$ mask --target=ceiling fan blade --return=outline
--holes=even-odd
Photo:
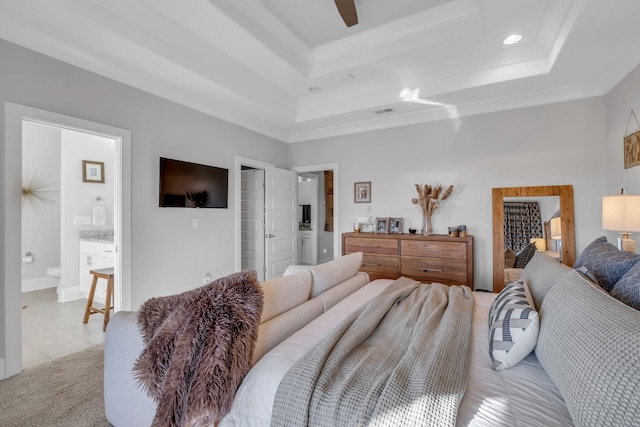
[[[350,27],[358,24],[358,18],[355,4],[355,0],[334,0],[337,8],[343,20],[347,27]]]

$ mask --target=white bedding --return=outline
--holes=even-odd
[[[572,422],[559,392],[532,354],[515,367],[499,372],[493,371],[488,355],[488,311],[495,294],[474,292],[475,302],[472,337],[473,341],[467,391],[460,407],[457,426],[573,426]],[[238,390],[231,410],[220,422],[219,427],[265,427],[270,425],[271,411],[278,384],[290,367],[309,349],[317,343],[352,311],[370,300],[391,284],[393,280],[377,280],[366,285],[336,305],[266,354],[251,370]]]

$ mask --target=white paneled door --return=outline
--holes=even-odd
[[[265,238],[266,252],[265,256],[266,266],[266,280],[282,276],[287,266],[295,264],[297,259],[296,241],[298,228],[297,219],[297,176],[295,172],[270,167],[266,169],[265,202]]]
[[[244,270],[248,269],[255,270],[259,281],[265,281],[265,175],[265,171],[261,169],[249,169],[241,171],[242,184],[241,185],[241,268]]]

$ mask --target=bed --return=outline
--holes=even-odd
[[[510,370],[494,371],[488,361],[488,328],[487,321],[489,309],[496,294],[474,292],[474,306],[472,326],[472,339],[467,390],[459,410],[456,426],[512,426],[516,425],[569,426],[573,424],[561,395],[533,354]],[[242,426],[261,427],[271,425],[272,407],[278,386],[285,374],[298,360],[356,308],[369,301],[387,287],[392,285],[394,281],[381,279],[372,282],[357,292],[344,299],[334,307],[283,342],[262,358],[251,370],[238,390],[231,410],[221,421],[219,426]]]

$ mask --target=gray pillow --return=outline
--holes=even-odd
[[[604,235],[589,244],[575,262],[574,267],[576,269],[583,266],[587,267],[597,279],[600,286],[609,293],[613,287],[637,262],[640,258],[638,255],[621,251],[614,246],[608,243]]]
[[[506,248],[504,252],[504,260],[505,268],[512,268],[515,266],[516,260],[516,253],[510,248]]]
[[[530,243],[522,248],[516,255],[516,261],[514,267],[517,268],[525,268],[528,262],[529,262],[536,252],[536,248],[535,243]]]
[[[640,263],[636,263],[613,287],[610,292],[610,295],[633,308],[640,311]]]

